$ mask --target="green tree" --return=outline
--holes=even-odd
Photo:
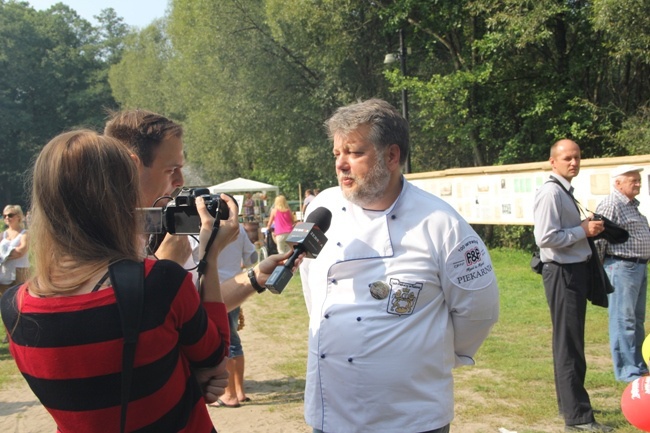
[[[27,199],[24,191],[27,170],[31,160],[44,144],[56,134],[76,126],[99,127],[103,122],[105,106],[115,106],[105,75],[108,65],[100,55],[102,39],[95,28],[62,3],[56,4],[46,11],[36,11],[26,3],[0,0],[0,68],[3,72],[0,77],[0,195],[5,203],[12,202],[25,203]]]
[[[406,78],[394,71],[387,74],[387,78],[397,87],[407,87],[412,94],[415,110],[411,111],[433,146],[422,151],[415,167],[421,169],[429,167],[445,168],[450,161],[435,161],[436,154],[448,155],[451,148],[457,156],[450,159],[453,165],[484,165],[519,162],[540,159],[553,140],[563,136],[573,136],[594,153],[608,147],[602,144],[603,136],[612,125],[589,95],[594,66],[603,58],[597,36],[589,30],[588,8],[580,3],[551,0],[528,2],[517,0],[436,1],[423,0],[406,2],[378,2],[388,26],[406,28],[417,55],[410,58],[418,62],[412,77]]]
[[[99,57],[103,59],[110,65],[118,63],[120,61],[125,44],[125,38],[129,33],[129,27],[124,21],[122,17],[119,17],[113,8],[102,9],[99,15],[95,17],[99,21],[99,26],[96,30],[98,35],[98,39]]]
[[[611,94],[612,105],[623,118],[619,132],[615,132],[614,141],[618,148],[625,149],[629,154],[650,153],[650,118],[649,114],[650,76],[650,4],[646,1],[626,1],[598,0],[593,2],[593,12],[592,19],[595,30],[603,35],[603,44],[609,55],[607,63],[603,64],[602,73],[607,91]]]
[[[380,97],[399,105],[399,92],[405,88],[409,93],[413,171],[426,171],[451,167],[525,162],[546,159],[550,143],[565,136],[579,141],[586,157],[626,154],[639,148],[647,127],[647,108],[650,97],[647,55],[648,27],[645,6],[633,0],[588,2],[572,0],[364,0],[225,0],[217,5],[208,1],[175,0],[158,42],[149,44],[151,52],[147,54],[137,45],[122,60],[113,86],[122,104],[157,107],[183,121],[187,131],[188,157],[213,182],[241,175],[275,183],[289,192],[299,180],[306,185],[324,187],[335,182],[329,157],[330,149],[321,124],[337,107],[361,98]],[[410,53],[407,57],[407,77],[395,66],[386,68],[381,62],[385,53],[396,51],[398,30],[404,30]],[[148,71],[147,61],[153,58],[156,91],[131,76],[139,69]]]
[[[124,50],[119,61],[111,67],[108,76],[113,95],[122,108],[142,108],[161,113],[169,113],[174,86],[169,76],[168,70],[171,56],[171,49],[169,41],[164,30],[164,20],[158,20],[145,28],[141,31],[128,34],[124,40]]]
[[[170,72],[177,85],[174,100],[179,112],[183,112],[187,134],[188,161],[202,166],[204,175],[213,183],[240,176],[249,177],[279,185],[284,193],[290,197],[297,197],[298,182],[315,183],[323,169],[322,159],[326,153],[320,119],[311,103],[309,92],[318,78],[294,49],[275,37],[267,24],[267,17],[261,1],[224,1],[217,5],[207,2],[175,1],[167,30],[176,54],[171,61]]]
[[[116,97],[124,107],[142,106],[171,115],[185,124],[188,161],[199,168],[211,183],[239,176],[250,177],[280,185],[285,194],[297,199],[299,182],[307,186],[324,188],[335,183],[331,152],[322,123],[337,107],[357,99],[375,96],[395,98],[398,93],[391,93],[382,75],[382,59],[387,46],[386,37],[376,9],[371,4],[332,0],[320,2],[259,0],[227,0],[216,4],[205,1],[175,0],[166,24],[154,41],[147,29],[129,42],[122,61],[111,70],[111,83]]]

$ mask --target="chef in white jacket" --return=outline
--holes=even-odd
[[[377,98],[339,108],[326,125],[331,138],[339,186],[322,192],[310,204],[309,211],[326,206],[332,213],[332,224],[326,234],[329,241],[315,259],[305,259],[300,267],[304,294],[310,317],[309,349],[305,398],[305,419],[316,433],[446,433],[453,418],[453,388],[452,367],[474,364],[473,357],[498,317],[498,287],[487,248],[467,222],[444,201],[410,184],[400,173],[408,154],[408,122],[389,104]]]

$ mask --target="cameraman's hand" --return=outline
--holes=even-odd
[[[157,250],[155,254],[158,259],[166,259],[171,260],[183,266],[187,261],[192,253],[192,250],[187,236],[177,235],[172,235],[167,233]]]
[[[279,254],[271,255],[260,263],[255,268],[256,278],[259,284],[263,286],[265,285],[267,280],[270,276],[277,266],[281,266],[292,254],[294,250],[291,250],[284,254]],[[295,272],[298,267],[301,263],[305,256],[304,252],[303,254],[299,255],[294,263],[294,267],[292,268],[292,272]]]
[[[198,369],[194,371],[194,375],[200,386],[206,403],[215,403],[219,397],[224,394],[228,383],[229,374],[226,368],[227,362],[227,358],[225,358],[218,366],[211,368]]]
[[[233,199],[222,193],[221,198],[227,205],[229,209],[229,216],[227,220],[219,221],[219,228],[215,238],[207,251],[206,250],[214,231],[213,224],[215,223],[215,219],[207,209],[203,197],[197,197],[195,201],[197,210],[201,220],[201,226],[199,234],[199,266],[203,268],[203,273],[200,272],[199,287],[200,296],[203,302],[224,302],[221,293],[218,271],[218,264],[217,260],[220,253],[227,244],[234,240],[239,233],[239,225],[236,205]]]
[[[220,221],[218,233],[210,249],[209,253],[215,257],[228,244],[236,239],[239,233],[238,211],[237,206],[233,199],[225,194],[221,194],[221,199],[228,205],[229,211],[229,219]],[[197,197],[195,201],[198,213],[201,219],[201,227],[199,235],[199,242],[202,250],[204,248],[212,234],[213,225],[215,220],[206,208],[205,203],[202,197]]]

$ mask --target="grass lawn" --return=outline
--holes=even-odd
[[[520,433],[537,433],[563,430],[563,420],[558,416],[554,390],[551,345],[551,324],[540,276],[532,272],[528,266],[530,255],[522,251],[499,249],[491,251],[500,289],[501,313],[499,321],[477,355],[475,367],[456,369],[456,419],[453,424],[454,430],[462,433],[464,425],[483,425],[489,428],[471,431],[496,432],[499,426]],[[300,286],[299,276],[296,276],[280,296],[266,294],[253,297],[249,302],[261,307],[256,309],[255,321],[265,324],[262,332],[282,349],[280,358],[267,360],[287,377],[295,378],[294,386],[286,389],[288,399],[295,399],[296,393],[302,392],[305,370],[307,326],[308,321]],[[589,305],[586,326],[587,386],[596,414],[597,420],[617,428],[617,433],[639,432],[627,422],[620,410],[620,399],[626,384],[615,382],[613,375],[608,340],[607,309]],[[4,344],[0,344],[0,385],[6,387],[20,378]]]
[[[457,419],[474,423],[484,417],[507,415],[512,424],[502,426],[520,433],[546,431],[549,425],[557,424],[559,431],[564,423],[558,415],[553,377],[550,316],[540,275],[535,274],[528,266],[530,255],[519,250],[491,250],[500,289],[501,312],[499,321],[477,355],[477,366],[470,369],[460,369],[456,371],[457,385]],[[617,428],[617,432],[639,432],[630,425],[620,411],[620,400],[626,384],[616,382],[613,375],[608,338],[608,316],[605,308],[588,305],[586,331],[586,354],[588,367],[586,384],[598,421]]]
[[[464,425],[489,424],[491,428],[484,431],[495,432],[499,426],[520,433],[534,433],[554,431],[563,431],[563,420],[558,416],[553,378],[550,316],[540,276],[531,271],[528,265],[530,257],[528,253],[516,250],[497,249],[491,252],[500,288],[501,312],[500,319],[477,355],[475,367],[456,369],[456,418],[453,429],[462,433]],[[588,305],[586,332],[586,352],[588,368],[586,385],[595,409],[597,420],[617,428],[617,432],[626,433],[639,431],[628,423],[620,411],[620,399],[626,384],[616,382],[613,377],[608,336],[607,309]],[[291,349],[283,352],[286,356],[277,363],[284,373],[297,378],[303,377],[307,317],[298,278],[294,278],[281,296],[259,297],[255,302],[265,304],[255,320],[264,320],[268,327],[268,337],[276,340],[278,345],[289,345]],[[295,384],[301,386],[301,380]]]

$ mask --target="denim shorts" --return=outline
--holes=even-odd
[[[229,349],[230,353],[229,357],[231,358],[240,357],[244,355],[243,348],[241,344],[241,340],[238,333],[237,329],[239,320],[240,311],[240,307],[238,307],[228,313],[230,328],[230,344]]]

